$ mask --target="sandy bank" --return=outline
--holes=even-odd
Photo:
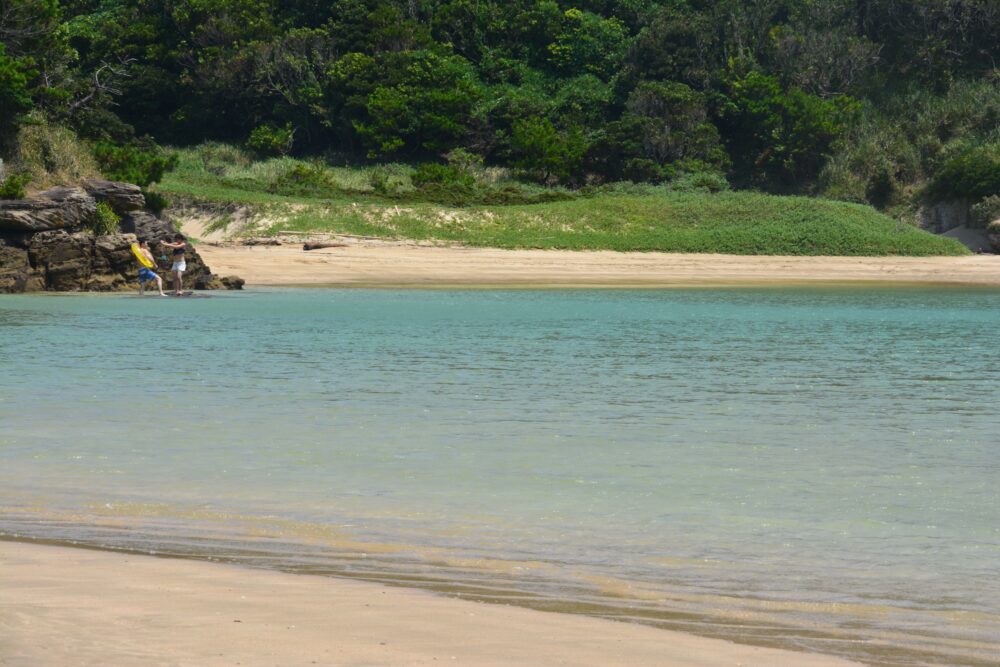
[[[621,253],[606,251],[503,250],[495,249],[357,243],[340,248],[304,251],[301,244],[265,247],[199,245],[198,250],[215,274],[241,276],[251,285],[412,286],[521,286],[648,287],[682,285],[735,285],[789,283],[845,283],[874,282],[1000,285],[1000,255],[919,258],[787,257],[649,253]]]
[[[420,591],[384,587],[376,584],[246,569],[224,565],[6,542],[0,544],[0,664],[6,667],[98,665],[149,667],[158,665],[327,666],[392,666],[452,664],[470,666],[622,665],[667,667],[754,666],[837,667],[856,664],[834,658],[745,646],[610,621],[448,599]]]

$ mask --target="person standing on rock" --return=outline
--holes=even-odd
[[[171,268],[171,272],[173,276],[174,290],[174,296],[183,296],[182,286],[183,274],[186,269],[185,252],[187,243],[185,238],[181,233],[176,233],[171,241],[160,240],[160,244],[173,249],[172,256],[173,262]]]
[[[155,279],[160,296],[167,296],[163,290],[163,286],[161,277],[149,268],[140,264],[138,275],[139,275],[139,286],[140,296],[144,296],[145,287],[145,283]],[[155,266],[155,260],[148,246],[148,242],[144,239],[139,239],[139,252],[148,260],[151,265]]]

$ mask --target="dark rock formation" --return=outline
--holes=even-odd
[[[0,239],[0,294],[5,293],[41,290],[44,286],[43,280],[31,267],[27,249],[7,245]]]
[[[91,268],[94,236],[86,232],[68,233],[62,230],[37,233],[32,237],[29,249],[29,258],[32,266],[44,276],[45,288],[57,291],[78,291],[86,289],[92,272]]]
[[[88,181],[85,186],[91,194],[80,188],[56,188],[24,200],[0,200],[0,293],[48,290],[57,291],[116,291],[138,289],[138,264],[130,248],[137,236],[148,241],[157,263],[155,270],[169,287],[172,254],[159,245],[159,241],[171,239],[176,231],[171,223],[140,210],[144,200],[138,186],[107,181]],[[194,247],[189,245],[186,254],[185,289],[241,289],[244,282],[236,277],[221,278],[212,274]],[[97,237],[79,228],[96,217],[96,200],[106,201],[122,215],[121,227],[124,233]]]
[[[81,188],[71,187],[57,187],[23,200],[0,200],[0,230],[6,230],[36,232],[80,227],[96,218],[96,201]]]
[[[122,234],[95,236],[87,232],[71,233],[63,230],[34,233],[27,248],[19,247],[0,241],[0,293],[48,290],[55,291],[122,291],[138,289],[138,266],[130,247],[137,238],[132,234]],[[184,287],[190,289],[242,289],[244,281],[236,277],[221,278],[211,273],[195,249],[189,246],[186,255],[187,270],[184,275]],[[155,242],[150,238],[151,249],[158,260],[155,270],[163,278],[165,287],[169,287],[172,279],[170,274],[171,256],[158,251]],[[174,233],[171,228],[161,233],[165,237]],[[169,228],[169,223],[160,222]]]
[[[99,202],[107,202],[114,211],[120,215],[133,211],[139,211],[145,207],[145,199],[139,186],[133,184],[96,179],[91,179],[83,183],[83,187],[89,195]]]
[[[169,273],[172,263],[171,253],[160,245],[160,241],[171,240],[176,231],[170,222],[156,217],[146,212],[139,211],[122,216],[121,227],[123,231],[134,233],[137,238],[146,240],[157,262],[157,270],[169,285],[171,279]],[[184,274],[185,285],[198,289],[221,289],[226,288],[220,283],[212,283],[213,275],[193,246],[189,244],[185,254],[186,270]]]

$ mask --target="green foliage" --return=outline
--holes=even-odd
[[[29,75],[24,62],[7,55],[5,45],[0,41],[0,149],[9,143],[22,115],[32,108],[32,101],[28,86]]]
[[[869,202],[880,207],[891,207],[914,202],[924,183],[934,178],[945,162],[969,152],[1000,143],[1000,87],[986,82],[960,82],[939,95],[919,89],[895,97],[882,109],[869,106],[858,123],[846,134],[839,148],[820,174],[820,191],[826,196],[852,201]]]
[[[247,146],[262,156],[285,156],[291,151],[294,139],[295,130],[290,122],[281,127],[277,127],[271,124],[260,125],[252,131],[247,141]]]
[[[743,183],[787,188],[802,180],[810,180],[816,177],[839,139],[859,112],[859,105],[849,97],[824,99],[797,89],[783,90],[777,78],[753,71],[741,76],[731,71],[726,79],[724,89],[717,99],[717,113],[721,130],[734,163],[736,176]]]
[[[607,81],[617,70],[627,45],[627,31],[622,21],[615,17],[605,18],[592,13],[573,8],[564,12],[559,30],[553,41],[547,45],[550,64],[558,71],[573,73],[588,72]]]
[[[632,0],[616,1],[336,0],[327,3],[248,0],[105,1],[5,0],[0,29],[0,150],[8,151],[28,112],[103,145],[132,146],[137,135],[172,145],[243,142],[258,156],[299,155],[356,164],[371,160],[438,161],[456,149],[483,157],[485,166],[474,167],[479,198],[507,185],[484,186],[486,169],[513,170],[537,182],[577,187],[621,179],[664,184],[691,174],[720,173],[737,186],[833,196],[893,210],[908,206],[945,165],[976,145],[996,143],[1000,116],[996,63],[1000,61],[1000,15],[994,2],[923,0]],[[248,156],[207,156],[203,167],[214,175],[254,188],[259,178],[271,184],[288,164],[266,166],[273,174],[247,174]],[[154,181],[156,168],[100,149],[105,168]],[[367,170],[356,188],[414,196],[407,175],[394,175],[383,184]]]
[[[643,82],[633,90],[626,103],[626,111],[621,120],[608,124],[607,129],[590,147],[588,158],[590,168],[609,179],[656,183],[668,180],[680,173],[720,171],[728,165],[728,159],[716,128],[707,120],[706,97],[684,84],[675,82]]]
[[[936,201],[960,198],[980,199],[990,196],[1000,194],[1000,151],[985,149],[972,149],[947,160],[927,187],[927,196]]]
[[[98,202],[96,216],[88,225],[88,230],[96,236],[116,234],[120,232],[120,218],[117,214],[107,202]]]
[[[145,201],[145,208],[158,217],[164,210],[170,206],[170,200],[160,192],[143,189],[143,193]]]
[[[31,175],[27,173],[12,173],[0,182],[0,199],[11,200],[21,199],[25,198],[26,194],[25,186],[31,181]]]
[[[573,127],[563,130],[558,130],[548,118],[529,118],[515,123],[511,143],[511,149],[514,156],[513,164],[518,167],[531,179],[543,183],[553,181],[561,183],[571,183],[580,178],[587,141],[580,127]]]
[[[974,226],[985,228],[996,221],[1000,221],[1000,194],[996,195],[991,195],[986,197],[971,207],[971,218]]]
[[[959,243],[897,222],[867,206],[799,197],[782,197],[748,192],[729,192],[725,180],[715,173],[687,174],[662,185],[619,183],[568,190],[506,181],[490,187],[478,180],[474,198],[460,200],[453,190],[436,190],[430,181],[421,188],[411,187],[413,170],[398,164],[346,169],[322,166],[327,178],[341,190],[324,196],[281,195],[267,192],[268,174],[279,173],[302,161],[274,160],[232,169],[220,178],[201,170],[196,149],[180,151],[180,167],[157,188],[168,193],[254,207],[276,222],[267,232],[297,231],[357,234],[391,238],[429,239],[481,246],[737,253],[742,254],[862,255],[956,255],[968,253]],[[373,193],[369,181],[375,173],[389,182],[387,194]]]
[[[699,192],[716,193],[730,190],[729,182],[720,173],[714,172],[698,172],[696,173],[686,173],[681,175],[667,184],[667,189],[671,191],[682,192]]]
[[[319,197],[326,197],[337,193],[340,189],[334,181],[329,173],[322,165],[315,163],[298,163],[279,175],[270,186],[269,191],[277,194],[292,195],[301,195]]]
[[[364,117],[354,122],[354,129],[369,148],[369,157],[398,154],[413,155],[440,154],[458,146],[467,131],[467,122],[480,91],[475,71],[469,62],[458,56],[444,56],[428,51],[387,57],[390,77],[378,83],[367,96]]]
[[[453,165],[443,165],[435,163],[425,163],[418,166],[411,176],[411,181],[415,187],[419,188],[429,185],[455,186],[467,188],[475,187],[475,177]]]
[[[132,183],[145,187],[161,180],[165,173],[177,166],[177,156],[167,152],[149,140],[120,146],[102,142],[94,145],[93,151],[102,172],[110,179]]]

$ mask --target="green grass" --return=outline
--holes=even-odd
[[[969,254],[958,241],[933,235],[897,222],[867,206],[812,198],[773,196],[749,192],[681,192],[662,186],[625,186],[567,200],[539,204],[456,207],[378,197],[368,186],[371,169],[327,169],[328,189],[320,196],[287,196],[268,192],[271,182],[297,163],[287,158],[259,163],[213,165],[192,151],[182,152],[180,168],[166,177],[158,189],[170,195],[217,204],[250,206],[264,225],[252,233],[319,232],[419,240],[435,240],[474,246],[509,248],[554,248],[583,250],[654,251],[770,255],[924,256]],[[384,167],[396,176],[404,193],[411,168],[399,164]]]

